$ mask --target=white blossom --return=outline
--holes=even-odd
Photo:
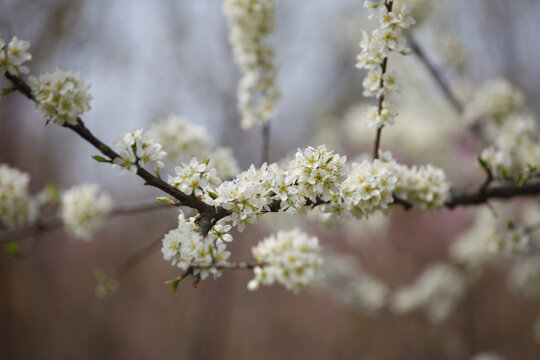
[[[94,184],[85,184],[77,186],[65,191],[61,194],[60,207],[60,216],[64,224],[66,231],[72,236],[79,239],[87,241],[91,240],[93,234],[103,226],[112,209],[113,201],[106,193],[100,193],[99,187]]]
[[[136,173],[138,169],[138,165],[146,165],[151,163],[153,166],[155,171],[159,174],[159,169],[163,167],[164,165],[163,161],[167,154],[162,150],[162,146],[149,137],[143,135],[143,129],[137,129],[129,132],[125,132],[122,139],[115,141],[115,145],[119,157],[113,159],[113,165],[117,165],[134,173]]]
[[[443,321],[449,316],[455,307],[456,303],[462,298],[466,288],[466,280],[462,273],[448,264],[442,263],[429,265],[412,285],[398,289],[392,298],[391,308],[397,314],[405,313],[419,309],[423,311],[431,322],[436,323]]]
[[[341,156],[326,149],[325,145],[321,145],[316,148],[309,147],[303,151],[299,149],[295,156],[295,160],[291,161],[289,165],[289,173],[296,181],[298,188],[298,194],[314,202],[321,200],[325,201],[330,200],[332,193],[339,192],[340,185],[344,180],[347,175],[348,171],[346,164],[346,156]]]
[[[30,46],[30,42],[13,37],[9,43],[6,50],[4,41],[2,37],[0,37],[0,76],[3,76],[6,72],[12,75],[27,74],[29,71],[28,67],[22,64],[32,59],[32,55],[27,51]]]
[[[530,299],[540,298],[540,256],[533,256],[528,258],[527,258],[515,265],[510,272],[509,281],[509,288],[515,293]]]
[[[208,167],[208,161],[206,160],[201,162],[194,157],[188,164],[184,163],[180,166],[175,168],[176,176],[173,177],[169,176],[168,183],[188,195],[194,194],[196,196],[201,196],[204,194],[208,193],[209,189],[213,189],[221,183],[221,179],[216,176],[216,170]]]
[[[274,48],[267,42],[274,29],[274,17],[275,7],[274,0],[225,0],[223,9],[229,28],[229,41],[232,47],[235,60],[239,66],[242,74],[238,89],[238,106],[242,116],[242,126],[247,129],[255,124],[261,124],[267,121],[274,115],[276,103],[281,95],[276,83],[276,72]]]
[[[395,192],[400,198],[423,210],[430,210],[442,208],[446,202],[450,197],[450,184],[446,181],[446,177],[443,170],[428,164],[422,166],[409,168],[403,165],[396,166],[398,179]]]
[[[189,122],[184,116],[171,115],[164,117],[155,119],[147,134],[158,143],[162,145],[167,154],[167,160],[174,161],[186,162],[195,157],[204,159],[208,157],[212,150],[214,144],[208,131],[202,126]]]
[[[0,223],[9,229],[31,223],[36,219],[38,210],[35,202],[31,199],[28,188],[30,179],[29,174],[21,171],[6,164],[0,164]]]
[[[529,249],[530,243],[530,238],[524,227],[517,227],[511,223],[506,231],[498,232],[493,234],[488,243],[488,249],[495,254],[501,254],[507,257],[511,257],[525,253]]]
[[[193,266],[193,276],[203,280],[212,274],[215,278],[221,276],[221,270],[216,266],[226,264],[230,256],[230,252],[226,250],[226,245],[223,241],[227,242],[233,240],[224,234],[231,228],[220,225],[217,229],[213,230],[204,238],[198,231],[198,227],[195,223],[195,218],[186,219],[182,213],[179,214],[178,227],[169,231],[164,237],[162,241],[162,252],[164,260],[169,261],[174,265],[185,271]]]
[[[502,119],[512,112],[518,109],[523,105],[524,99],[523,94],[505,79],[499,78],[485,83],[477,92],[469,104],[467,104],[465,111],[465,117],[471,121],[483,116],[490,116],[498,120]]]
[[[494,176],[503,175],[511,169],[512,165],[512,160],[508,153],[502,150],[499,150],[490,145],[489,147],[485,148],[480,155],[480,159],[483,161]]]
[[[255,278],[248,283],[248,289],[253,290],[257,290],[261,284],[266,285],[271,285],[277,282],[288,288],[286,289],[297,291],[314,281],[318,277],[320,268],[323,263],[319,242],[316,237],[311,237],[297,229],[287,231],[280,231],[275,235],[269,237],[260,242],[257,246],[252,248],[252,252],[259,265],[254,270]]]
[[[384,161],[378,160],[371,161],[365,160],[360,163],[352,163],[351,171],[343,184],[342,195],[350,207],[351,213],[358,218],[366,217],[378,211],[386,211],[389,204],[393,202],[393,191],[395,190],[398,178],[394,168]]]
[[[90,110],[90,101],[93,98],[89,92],[90,84],[83,82],[80,72],[65,71],[57,69],[53,72],[41,74],[39,78],[29,77],[33,94],[36,100],[36,105],[37,109],[42,116],[48,120],[61,126],[67,123],[72,125],[76,124],[79,116]]]

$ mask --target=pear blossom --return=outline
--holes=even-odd
[[[119,166],[133,173],[137,173],[138,166],[143,165],[152,164],[157,174],[164,165],[163,161],[167,154],[162,150],[162,146],[149,137],[143,135],[143,129],[136,129],[136,130],[125,132],[121,140],[118,140],[114,142],[119,157],[113,159],[113,166]]]

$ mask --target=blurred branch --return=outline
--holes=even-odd
[[[0,231],[0,243],[12,240],[16,240],[54,230],[62,226],[62,222],[60,218],[55,217],[50,219],[38,219],[34,224],[24,227],[12,230]],[[111,213],[110,217],[113,217],[125,215],[129,215],[146,212],[167,208],[169,206],[159,203],[151,202],[153,203],[139,204],[126,204],[115,207]]]
[[[463,114],[464,107],[459,100],[453,93],[450,86],[433,63],[429,60],[426,54],[412,34],[408,39],[412,51],[418,58],[426,67],[429,71],[435,81],[443,92],[445,96],[458,114]]]

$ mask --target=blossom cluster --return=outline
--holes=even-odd
[[[234,57],[242,73],[242,77],[238,89],[238,106],[242,116],[241,124],[245,128],[268,121],[275,112],[276,103],[281,95],[276,83],[276,70],[274,48],[268,44],[268,39],[274,28],[274,19],[275,5],[274,0],[225,0],[223,7],[224,12],[229,28],[229,40],[233,50]]]
[[[473,121],[485,116],[491,117],[498,121],[502,119],[520,108],[524,102],[524,95],[507,80],[502,78],[498,78],[490,81],[482,86],[467,105],[465,109],[465,116],[469,121]]]
[[[219,177],[225,179],[234,177],[239,171],[238,164],[232,153],[231,149],[224,147],[216,147],[207,130],[202,126],[189,122],[185,117],[174,115],[156,119],[148,131],[148,135],[158,143],[162,145],[164,150],[167,154],[166,159],[175,163],[182,162],[187,162],[195,157],[199,159],[210,159],[209,166],[215,168]]]
[[[538,298],[540,297],[540,256],[532,256],[515,265],[510,274],[509,281],[509,285],[511,290],[518,294],[531,299]]]
[[[216,176],[217,172],[214,168],[208,167],[208,162],[207,160],[200,162],[194,157],[188,164],[184,163],[180,166],[175,168],[176,176],[169,176],[168,183],[188,195],[194,194],[196,196],[201,197],[204,195],[211,198],[208,189],[214,188],[221,183],[221,179]]]
[[[8,228],[12,228],[33,222],[36,218],[38,209],[35,202],[31,199],[28,188],[30,177],[28,174],[5,164],[0,164],[0,224]]]
[[[133,173],[136,173],[140,164],[146,165],[152,163],[157,174],[164,165],[162,160],[166,157],[166,153],[162,150],[162,146],[151,138],[143,135],[143,129],[138,129],[124,133],[123,138],[115,142],[115,146],[117,149],[119,156],[113,159],[113,164],[128,170]]]
[[[30,42],[14,37],[11,39],[6,48],[4,40],[1,36],[0,39],[0,76],[3,76],[6,72],[12,75],[27,74],[29,71],[28,67],[22,64],[32,59],[32,55],[27,51],[30,46]]]
[[[87,241],[91,240],[93,234],[103,226],[108,216],[112,212],[113,200],[105,193],[101,192],[98,186],[94,184],[83,184],[65,191],[61,194],[60,205],[60,216],[67,232],[75,238]]]
[[[415,21],[411,15],[412,6],[404,4],[395,7],[393,0],[377,0],[373,1],[367,0],[364,5],[370,12],[370,17],[378,16],[379,26],[369,34],[364,30],[360,44],[361,51],[357,58],[357,67],[368,70],[363,82],[364,90],[363,94],[367,97],[379,97],[379,105],[370,107],[368,114],[368,125],[380,128],[388,124],[392,124],[397,114],[391,105],[386,101],[388,96],[399,90],[400,86],[396,73],[387,71],[389,53],[394,51],[405,55],[409,51],[406,46],[406,41],[403,31],[413,25]]]
[[[38,78],[34,77],[29,78],[31,85],[33,96],[35,97],[37,110],[46,119],[61,126],[65,124],[76,124],[79,116],[84,113],[90,111],[90,101],[93,98],[89,92],[90,84],[83,81],[80,72],[66,71],[56,69],[55,71],[42,74]]]
[[[232,237],[228,232],[232,227],[219,223],[214,226],[205,238],[198,231],[198,227],[194,217],[186,219],[183,213],[180,213],[178,220],[178,227],[169,231],[164,237],[162,241],[162,253],[165,260],[185,271],[191,268],[194,276],[200,279],[204,279],[211,275],[218,278],[221,274],[221,270],[217,266],[225,264],[230,256],[230,252],[226,250],[226,242],[232,241]]]
[[[490,170],[495,178],[503,178],[515,175],[526,178],[530,173],[534,173],[540,165],[540,147],[538,143],[539,136],[536,119],[521,108],[524,102],[522,93],[505,80],[499,79],[482,87],[477,98],[472,101],[469,112],[476,116],[487,115],[491,121],[486,124],[485,137],[491,144],[482,151],[479,158],[483,166]]]
[[[466,288],[466,280],[463,274],[455,268],[445,263],[437,263],[429,266],[412,285],[398,289],[392,298],[391,307],[394,312],[398,314],[410,312],[419,309],[423,310],[429,320],[435,323],[443,321],[450,315],[456,304],[462,297]]]
[[[256,246],[252,248],[252,252],[259,266],[254,268],[255,278],[248,283],[249,290],[257,290],[261,284],[266,285],[271,285],[277,282],[286,287],[287,289],[296,291],[301,289],[316,279],[323,263],[323,259],[321,255],[321,249],[317,237],[311,237],[297,229],[287,231],[280,231],[275,235],[270,236],[262,241]]]

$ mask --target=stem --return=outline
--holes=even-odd
[[[377,130],[374,145],[373,155],[373,159],[379,159],[379,150],[382,133],[383,126],[385,125],[381,125]],[[388,56],[383,59],[381,66],[381,77],[379,87],[380,89],[384,89],[384,76],[387,70]],[[381,116],[383,109],[385,97],[384,92],[379,96],[378,103],[378,115]],[[390,1],[385,5],[388,11],[391,12],[393,7],[393,1]]]

